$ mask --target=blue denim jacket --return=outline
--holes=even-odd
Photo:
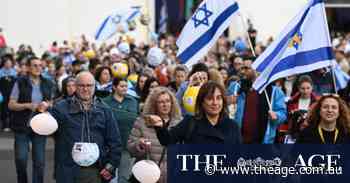
[[[88,142],[89,140],[87,133],[87,128],[85,128],[84,135],[82,140],[82,126],[85,120],[85,127],[87,123],[90,128],[90,142],[99,144],[100,156],[95,165],[99,168],[103,168],[108,163],[112,164],[115,168],[119,166],[122,146],[121,145],[121,139],[118,127],[113,116],[111,109],[107,108],[101,101],[96,100],[90,110],[86,111],[81,108],[77,97],[73,97],[60,101],[49,110],[51,114],[57,121],[59,125],[59,128],[56,134],[55,154],[56,182],[73,183],[76,176],[79,175],[79,167],[73,160],[71,154],[72,148],[75,142]]]

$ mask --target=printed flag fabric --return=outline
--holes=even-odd
[[[281,33],[277,39],[262,53],[252,65],[253,69],[261,73],[253,84],[253,88],[261,93],[269,84],[278,79],[297,74],[308,72],[325,67],[331,66],[333,58],[332,48],[329,35],[325,13],[325,6],[323,0],[310,0],[306,6],[300,11]]]
[[[216,41],[219,37],[228,27],[232,21],[233,17],[235,16],[239,9],[237,2],[234,0],[204,0],[198,7],[194,14],[188,21],[184,27],[176,43],[179,49],[177,57],[181,62],[183,64],[190,68],[194,64],[198,62],[202,57],[206,55],[209,49],[214,45]]]

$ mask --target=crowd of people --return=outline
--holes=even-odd
[[[48,111],[57,120],[59,127],[53,137],[55,141],[55,160],[54,177],[58,183],[88,182],[135,182],[131,175],[131,168],[135,162],[148,158],[157,163],[161,170],[160,182],[166,182],[166,145],[179,143],[192,144],[253,144],[298,143],[333,144],[350,143],[350,83],[345,89],[337,90],[334,86],[330,68],[325,68],[310,72],[277,80],[261,94],[251,87],[258,75],[251,66],[255,59],[243,38],[238,38],[232,42],[225,36],[220,37],[215,45],[206,56],[190,68],[180,64],[176,57],[176,37],[170,34],[163,34],[148,44],[142,43],[136,45],[133,37],[121,36],[115,44],[97,46],[82,36],[80,41],[74,42],[53,43],[43,55],[36,55],[29,45],[22,45],[16,50],[6,45],[4,38],[0,43],[1,64],[0,71],[1,129],[6,132],[13,131],[15,141],[14,150],[18,183],[28,183],[27,166],[29,145],[32,144],[33,166],[33,183],[42,183],[45,169],[45,153],[46,137],[33,133],[27,122],[36,114]],[[334,48],[335,58],[344,72],[350,73],[350,33],[338,33],[333,35],[332,43]],[[72,157],[72,149],[81,148],[78,142],[85,142],[91,145],[97,145],[99,150],[98,160],[89,165]],[[260,55],[273,39],[264,44],[256,41],[256,31],[251,31],[250,35],[256,55]]]

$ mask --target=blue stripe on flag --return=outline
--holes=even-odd
[[[163,19],[165,20],[161,20],[159,24],[161,28],[162,26],[163,25],[167,22],[167,19]]]
[[[279,72],[287,70],[291,68],[310,65],[316,63],[333,59],[333,55],[332,48],[330,47],[322,47],[324,48],[319,48],[314,50],[302,52],[298,52],[298,53],[287,57],[283,59],[276,65],[267,78],[269,78]],[[268,79],[258,90],[260,91],[262,87],[264,87],[269,81]]]
[[[104,21],[98,31],[95,37],[95,40],[98,40],[100,36],[100,34],[101,34],[103,29],[104,29],[107,23],[110,18],[110,16],[108,16]]]
[[[235,12],[239,9],[237,2],[229,7],[218,16],[213,23],[213,26],[205,33],[194,42],[178,56],[182,64],[185,64],[187,61],[189,59],[201,49],[206,45],[208,44],[215,34],[216,32],[223,23],[229,17]]]
[[[347,73],[342,70],[339,64],[337,64],[334,69],[334,73],[336,81],[336,88],[337,92],[338,90],[346,88],[350,79],[350,77]]]
[[[135,8],[135,10],[127,19],[128,23],[130,20],[131,22],[133,18],[140,13],[139,8]]]
[[[277,54],[279,54],[281,51],[285,46],[292,36],[296,34],[296,33],[300,28],[303,23],[304,23],[304,19],[305,19],[311,7],[317,5],[317,4],[322,2],[324,0],[315,0],[311,6],[306,10],[302,16],[302,17],[293,29],[288,33],[286,35],[279,43],[274,50],[269,56],[267,56],[265,60],[261,62],[257,68],[256,67],[256,71],[261,72],[262,72],[263,69],[267,67],[267,66],[273,58],[275,58]]]
[[[313,5],[312,6],[316,5],[316,4],[325,2],[325,0],[314,0]]]

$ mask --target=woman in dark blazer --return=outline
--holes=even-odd
[[[161,144],[164,145],[179,143],[192,144],[241,144],[241,135],[238,127],[232,119],[229,119],[225,108],[226,104],[225,95],[225,91],[222,85],[212,81],[210,81],[202,85],[197,97],[196,104],[196,111],[195,116],[187,116],[176,126],[170,129],[164,128],[162,120],[159,116],[151,115],[146,122],[150,126],[155,126],[157,136]]]

